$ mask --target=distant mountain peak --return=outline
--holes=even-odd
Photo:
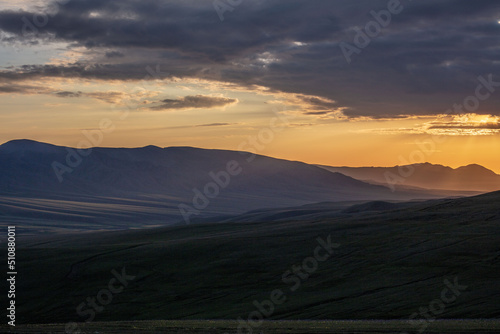
[[[462,166],[456,169],[463,168],[475,168],[488,169],[483,166],[478,164],[469,164],[465,166]]]
[[[338,172],[356,179],[377,184],[388,184],[387,175],[395,175],[401,177],[397,183],[400,186],[442,190],[488,192],[500,189],[500,176],[493,171],[485,167],[478,164],[471,164],[456,168],[427,162],[408,165],[400,165],[392,167],[339,167],[319,166],[332,172]]]
[[[416,164],[413,165],[415,166],[423,166],[432,167],[447,168],[451,168],[448,166],[440,164],[436,164],[428,162],[424,162],[426,163]]]
[[[25,146],[29,145],[46,144],[34,140],[26,139],[14,139],[16,140],[11,140],[1,145],[1,146],[6,145],[10,145]]]
[[[162,150],[162,148],[154,145],[149,145],[147,146],[142,147],[139,149],[148,150]]]
[[[470,165],[462,166],[455,169],[458,171],[464,171],[476,173],[481,173],[496,174],[496,173],[489,169],[481,165],[477,164],[468,164]]]
[[[0,152],[12,152],[33,151],[47,153],[57,151],[59,147],[51,144],[40,142],[34,140],[26,139],[15,139],[17,140],[12,140],[0,145]]]
[[[445,167],[443,165],[437,164],[433,164],[429,162],[426,162],[422,163],[418,163],[413,165],[428,166],[441,166]]]
[[[444,168],[458,171],[459,170],[467,170],[477,172],[489,172],[494,173],[493,171],[481,165],[475,163],[464,166],[462,166],[455,168],[439,164],[434,164],[427,162],[423,163],[419,163],[405,166],[405,167],[409,166],[420,167],[431,167]]]

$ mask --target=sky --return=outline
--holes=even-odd
[[[336,166],[388,166],[428,162],[455,167],[475,163],[500,172],[500,2],[493,0],[356,0],[164,0],[74,0],[38,1],[0,0],[0,143],[23,138],[74,147],[101,146],[109,147],[186,146],[251,151],[280,158]]]

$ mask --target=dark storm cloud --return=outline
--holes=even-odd
[[[6,32],[17,34],[26,32],[25,37],[49,38],[76,43],[81,46],[94,47],[109,47],[173,49],[183,53],[196,53],[198,57],[218,61],[261,48],[286,40],[320,41],[330,38],[339,28],[334,16],[325,16],[320,10],[326,6],[317,0],[310,3],[275,1],[253,7],[250,1],[247,6],[242,6],[240,15],[232,15],[223,25],[219,20],[211,1],[152,1],[127,0],[113,1],[71,0],[65,5],[61,5],[55,16],[47,15],[45,25],[38,27],[34,24],[26,26],[26,19],[35,21],[35,13],[7,11],[0,13],[0,28]],[[319,10],[308,13],[308,19],[315,19],[312,23],[302,18],[307,8],[313,5]],[[45,21],[38,14],[37,21]]]
[[[47,22],[44,26],[27,28],[25,21],[33,22],[34,13],[7,11],[0,12],[0,29],[25,43],[35,40],[44,43],[63,41],[95,51],[95,58],[86,62],[63,66],[47,65],[24,66],[18,69],[0,72],[0,79],[19,80],[37,77],[78,77],[111,80],[140,80],[149,74],[144,68],[158,64],[166,73],[159,73],[156,78],[176,77],[192,77],[233,82],[242,85],[260,85],[286,92],[317,96],[329,100],[308,101],[318,108],[304,112],[323,116],[345,106],[344,113],[351,117],[367,116],[375,118],[400,117],[404,115],[424,115],[445,113],[454,103],[461,103],[465,97],[474,93],[478,76],[492,73],[495,80],[500,82],[500,63],[498,59],[500,40],[500,2],[493,0],[423,0],[417,1],[401,0],[402,10],[360,53],[352,55],[352,64],[347,63],[339,46],[341,42],[352,43],[356,34],[355,27],[361,28],[374,19],[369,12],[387,9],[388,0],[333,1],[313,0],[265,0],[244,1],[231,12],[224,13],[225,20],[221,23],[211,1],[70,0],[67,4],[58,6],[56,14],[47,16]],[[481,103],[479,113],[499,115],[500,94],[492,94],[491,98]]]
[[[116,51],[109,51],[111,52],[106,52],[105,56],[108,58],[121,58],[125,56],[123,53]]]
[[[193,96],[187,96],[177,99],[168,99],[162,100],[160,105],[151,107],[151,109],[156,110],[183,109],[207,108],[222,107],[228,105],[233,104],[238,102],[238,100],[229,98],[208,96],[198,95]]]

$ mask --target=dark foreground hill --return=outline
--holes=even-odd
[[[499,318],[498,300],[500,293],[500,192],[475,197],[450,200],[438,200],[395,207],[378,202],[362,206],[356,205],[337,216],[293,218],[245,223],[230,219],[226,222],[131,231],[105,232],[18,240],[18,262],[23,274],[18,276],[17,287],[19,292],[17,299],[19,322],[39,323],[84,321],[95,315],[94,321],[164,319],[247,319],[260,313],[268,319],[413,319],[415,324],[425,323],[426,319],[473,318]],[[88,303],[99,299],[97,312]],[[318,205],[318,211],[326,210],[327,203]],[[117,273],[123,279],[121,284],[116,279]]]
[[[417,198],[434,198],[450,195],[423,191],[405,191],[393,192],[386,187],[368,184],[338,173],[332,173],[316,166],[242,152],[178,147],[162,148],[151,146],[140,148],[98,148],[79,150],[26,140],[16,140],[0,145],[0,224],[21,224],[30,231],[85,230],[108,229],[170,224],[195,218],[226,214],[237,214],[257,209],[294,206],[324,201],[407,200]]]

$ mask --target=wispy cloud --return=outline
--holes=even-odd
[[[474,136],[481,135],[492,135],[500,133],[500,117],[489,115],[466,114],[445,118],[447,119],[438,120],[428,123],[425,127],[427,132],[431,134],[442,135],[453,135],[457,136],[462,135]]]
[[[240,124],[238,123],[207,123],[209,124],[205,124],[195,125],[195,127],[213,127],[226,126]]]
[[[46,87],[39,86],[23,85],[14,84],[8,85],[4,84],[0,86],[0,94],[13,94],[36,95],[42,94],[47,95],[51,95],[62,98],[90,98],[99,100],[107,103],[114,104],[120,103],[123,99],[127,98],[127,94],[117,91],[92,92],[70,91],[59,90],[50,86]]]
[[[500,117],[492,115],[481,115],[468,113],[470,114],[456,115],[440,115],[437,119],[409,128],[385,128],[362,130],[358,132],[371,133],[375,133],[388,135],[407,134],[420,134],[435,135],[458,136],[480,136],[500,134]]]
[[[189,125],[171,126],[167,127],[153,128],[149,130],[175,130],[179,129],[198,128],[226,127],[231,126],[238,126],[243,124],[245,123],[236,123],[238,122],[232,123],[226,123],[220,122],[222,123],[215,123],[199,124]]]
[[[54,93],[52,92],[54,91],[49,88],[45,87],[28,85],[12,84],[0,84],[0,94],[24,94],[28,95],[37,94],[49,94]]]
[[[210,108],[222,107],[238,103],[238,99],[235,99],[223,97],[197,95],[189,96],[182,97],[175,99],[165,99],[159,102],[161,104],[153,106],[149,109],[158,110],[189,109]]]

